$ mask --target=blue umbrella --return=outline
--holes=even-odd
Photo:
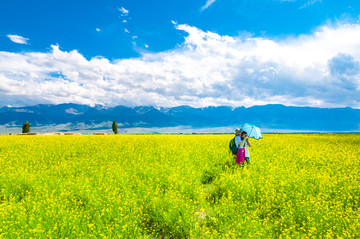
[[[248,136],[249,137],[257,139],[263,138],[261,132],[260,128],[257,127],[257,126],[250,124],[246,123],[240,126],[240,128],[241,131],[246,131]]]

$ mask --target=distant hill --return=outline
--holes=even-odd
[[[91,107],[87,105],[71,104],[61,104],[59,105],[40,105],[24,107],[6,107],[0,108],[0,125],[11,126],[20,126],[26,121],[30,122],[32,126],[56,125],[63,124],[77,125],[81,124],[90,125],[102,125],[102,127],[109,127],[103,122],[110,122],[116,120],[120,128],[141,127],[171,127],[180,126],[203,127],[220,127],[238,125],[247,122],[257,125],[262,128],[273,129],[302,130],[327,131],[360,131],[360,110],[349,108],[335,108],[327,109],[323,108],[301,107],[290,107],[282,105],[273,105],[255,106],[247,108],[243,107],[238,107],[234,108],[225,106],[217,107],[193,108],[188,106],[184,106],[169,108],[158,108],[150,106],[128,107],[123,106],[109,107],[99,106]]]

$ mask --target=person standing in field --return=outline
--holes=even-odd
[[[248,147],[251,147],[251,145],[248,139],[247,132],[245,131],[239,132],[241,131],[236,128],[236,133],[237,133],[237,130],[238,130],[239,134],[236,134],[236,135],[235,139],[235,143],[238,150],[236,157],[236,162],[237,164],[238,162],[239,166],[244,167],[245,162],[246,160],[247,164],[250,164],[250,156]]]

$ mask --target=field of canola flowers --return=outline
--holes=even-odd
[[[349,135],[265,135],[263,140],[256,141],[251,138],[252,146],[250,150],[252,164],[241,169],[234,164],[234,160],[227,152],[229,141],[233,135],[118,135],[96,136],[0,136],[0,238],[198,238],[312,238],[327,237],[360,238],[360,149],[360,135]]]

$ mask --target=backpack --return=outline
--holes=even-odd
[[[229,148],[231,153],[235,155],[237,155],[237,152],[238,150],[235,143],[235,137],[229,141]]]

